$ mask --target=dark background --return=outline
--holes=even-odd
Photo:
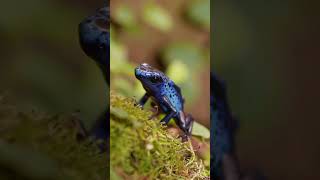
[[[319,122],[318,110],[320,97],[319,92],[320,59],[319,30],[319,3],[308,1],[275,1],[247,0],[243,1],[227,0],[221,1],[214,1],[212,11],[213,15],[212,24],[212,44],[213,57],[211,61],[212,68],[227,81],[230,103],[233,111],[240,121],[240,127],[237,138],[237,151],[242,169],[258,168],[270,179],[288,179],[292,180],[311,179],[320,179],[319,163],[320,159]]]
[[[66,1],[42,0],[18,1],[15,0],[11,1],[2,1],[0,8],[0,94],[9,94],[9,96],[15,99],[15,103],[22,109],[28,108],[29,109],[33,108],[50,113],[57,113],[61,112],[66,113],[80,110],[81,117],[88,127],[105,108],[107,100],[106,96],[108,88],[103,79],[101,72],[94,62],[84,54],[80,47],[78,40],[78,24],[87,16],[94,14],[95,10],[103,6],[103,0],[84,1],[86,0],[76,1],[72,0]]]
[[[93,179],[105,179],[109,163],[102,152],[98,157],[92,153],[90,157],[86,158],[88,152],[87,145],[83,146],[80,136],[76,136],[75,132],[79,130],[77,120],[82,121],[88,129],[107,106],[109,92],[101,72],[94,62],[81,50],[78,38],[78,25],[86,17],[94,14],[97,9],[103,6],[103,0],[85,1],[40,0],[20,1],[14,0],[12,1],[1,1],[0,10],[0,122],[0,179]],[[71,116],[74,112],[80,110],[79,116]],[[95,146],[92,151],[96,151]]]

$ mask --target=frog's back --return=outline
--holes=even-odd
[[[163,84],[161,91],[162,95],[162,96],[166,96],[169,100],[177,112],[182,111],[183,111],[183,99],[182,97],[180,88],[171,80],[168,81]]]

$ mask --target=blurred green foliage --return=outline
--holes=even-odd
[[[191,0],[191,1],[188,5],[187,12],[186,10],[187,18],[188,18],[192,21],[191,22],[201,26],[203,28],[207,30],[210,30],[210,0]]]
[[[143,17],[146,23],[150,24],[149,25],[162,31],[168,31],[172,28],[173,24],[170,14],[163,8],[155,3],[154,3],[150,1],[145,6],[143,10]]]
[[[210,61],[206,60],[204,56],[204,50],[192,43],[184,42],[175,42],[177,43],[168,44],[166,48],[163,51],[163,61],[167,66],[167,72],[168,76],[174,80],[178,80],[177,83],[183,91],[185,98],[189,101],[193,102],[199,93],[199,89],[194,85],[197,80],[198,74],[201,69],[206,64],[210,64]]]
[[[194,122],[193,127],[192,135],[195,136],[204,137],[202,138],[209,139],[210,137],[210,132],[207,128],[196,122]]]
[[[200,100],[198,98],[205,98],[209,99],[209,93],[204,96],[199,95],[204,91],[200,88],[206,88],[200,83],[210,83],[208,82],[203,82],[200,76],[202,72],[209,71],[210,57],[208,56],[209,52],[209,48],[207,44],[202,42],[193,42],[191,38],[186,34],[176,39],[169,40],[163,45],[155,45],[157,41],[180,34],[193,28],[193,25],[197,30],[190,35],[194,37],[199,35],[204,36],[204,39],[209,39],[208,32],[202,31],[203,27],[199,22],[209,25],[210,18],[203,19],[199,18],[190,18],[183,12],[195,11],[199,11],[192,8],[202,8],[204,3],[209,3],[205,1],[201,2],[191,1],[186,3],[179,1],[173,4],[167,3],[159,3],[141,0],[140,3],[134,4],[122,1],[112,1],[111,6],[116,10],[111,12],[112,21],[111,32],[111,57],[110,61],[111,71],[111,88],[122,95],[140,97],[145,93],[139,81],[134,78],[134,68],[140,63],[145,62],[150,64],[161,70],[165,73],[181,87],[183,95],[186,100],[186,106],[190,109],[194,108],[193,103]],[[208,127],[208,119],[201,119],[200,121],[205,123]],[[209,109],[209,100],[206,108],[205,105],[201,107]],[[134,48],[139,48],[139,52],[135,52]],[[152,45],[155,50],[149,50]],[[204,17],[208,9],[205,8]],[[193,6],[194,2],[199,5]],[[138,60],[133,57],[140,57]],[[204,116],[209,118],[209,114]],[[154,66],[159,64],[163,66]]]
[[[115,18],[117,23],[118,23],[122,26],[126,27],[127,28],[133,27],[136,23],[136,19],[134,13],[133,13],[131,8],[128,6],[124,4],[116,9],[114,9],[115,13],[113,14],[115,14],[114,18]]]

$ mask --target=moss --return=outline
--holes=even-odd
[[[78,129],[76,123],[78,119],[76,116],[63,114],[55,115],[50,115],[45,113],[32,111],[22,112],[13,106],[7,104],[6,101],[0,98],[0,179],[25,179],[29,180],[40,179],[70,179],[85,180],[90,179],[99,180],[103,180],[107,179],[109,165],[106,153],[100,153],[96,142],[90,139],[83,140],[79,142],[77,139]],[[111,114],[110,145],[110,158],[111,168],[110,173],[111,179],[139,179],[143,178],[152,179],[203,179],[208,178],[209,174],[208,168],[204,166],[201,160],[195,155],[190,142],[182,143],[180,139],[167,132],[166,128],[159,123],[158,119],[150,120],[151,112],[144,110],[137,106],[135,100],[131,98],[127,98],[112,93],[110,110]]]
[[[150,120],[151,112],[147,111],[136,105],[136,101],[132,98],[127,98],[116,94],[112,92],[110,101],[111,105],[110,110],[111,114],[110,123],[110,156],[112,169],[117,172],[118,175],[124,178],[137,179],[145,178],[152,179],[206,179],[209,175],[209,171],[195,154],[192,148],[191,141],[182,143],[180,139],[168,133],[165,127],[160,124],[158,119]]]
[[[9,105],[2,99],[0,102],[0,179],[53,179],[66,179],[85,180],[89,179],[102,180],[106,179],[108,171],[107,157],[106,153],[100,153],[97,147],[97,142],[87,139],[80,142],[76,139],[79,132],[76,123],[78,119],[75,115],[50,115],[43,113],[33,111],[25,112],[21,112],[14,107]]]

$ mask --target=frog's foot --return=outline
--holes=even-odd
[[[143,107],[149,98],[149,96],[146,92],[143,97],[140,99],[138,103],[140,104],[138,105],[141,105]]]
[[[191,114],[188,114],[186,117],[186,129],[185,127],[186,131],[186,134],[189,136],[191,136],[193,125],[194,120]]]
[[[183,131],[183,135],[180,135],[181,139],[182,137],[182,142],[183,142],[187,141],[190,136],[191,136],[193,124],[194,120],[192,116],[189,114],[186,115],[185,113],[181,111],[179,114],[180,119],[175,119],[175,121],[179,128]]]
[[[136,103],[135,101],[134,106],[139,108],[142,109],[143,109],[143,106],[137,102]]]
[[[184,142],[188,141],[189,137],[187,134],[184,134],[180,136],[182,138],[182,142]]]

